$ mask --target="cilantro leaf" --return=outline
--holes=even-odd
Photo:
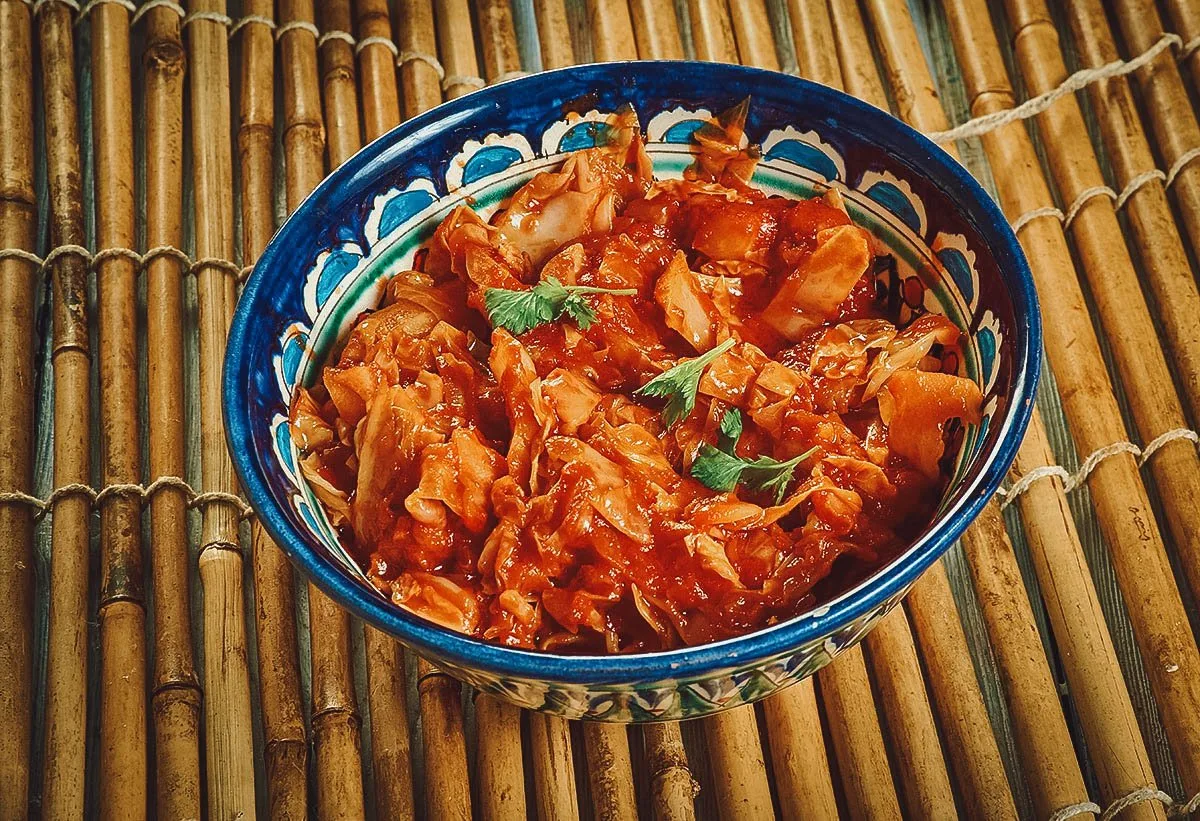
[[[670,369],[658,375],[634,392],[637,396],[663,398],[667,400],[663,413],[664,422],[670,427],[687,417],[694,408],[699,382],[705,368],[734,345],[737,341],[731,338],[696,358],[681,362]]]
[[[614,289],[585,286],[564,286],[557,278],[548,277],[529,290],[511,290],[488,287],[483,296],[489,319],[494,327],[502,327],[518,336],[535,327],[558,319],[564,314],[573,320],[581,329],[585,329],[598,319],[594,310],[583,296],[589,294],[608,294],[620,296],[633,296],[637,294],[637,289]]]

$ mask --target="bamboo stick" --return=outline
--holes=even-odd
[[[475,713],[477,728],[477,748],[478,792],[481,804],[481,817],[487,821],[524,821],[527,817],[526,799],[524,786],[521,735],[521,711],[514,706],[476,690]]]
[[[372,737],[372,752],[377,818],[410,819],[415,817],[410,740],[405,687],[405,666],[402,647],[388,635],[369,625],[364,625],[364,631]],[[396,77],[390,50],[380,43],[368,44],[359,51],[364,132],[367,140],[373,140],[400,123],[400,113]],[[359,0],[355,4],[357,33],[360,41],[370,37],[392,37],[386,0]],[[413,61],[400,68],[402,76],[407,72],[417,100],[431,98],[441,101],[436,75],[428,65]],[[421,65],[428,73],[412,73],[413,65]],[[432,40],[432,21],[427,19],[428,32]]]
[[[829,765],[813,677],[802,680],[764,700],[763,710],[773,768],[774,783],[783,818],[836,818],[838,811]]]
[[[624,725],[598,722],[587,722],[583,726],[587,756],[590,789],[593,805],[593,817],[599,821],[619,821],[623,819],[637,817],[637,807],[627,729]]]
[[[857,0],[829,0],[829,10],[844,87],[847,92],[885,111],[889,110],[886,92],[875,63],[874,52],[863,21]]]
[[[565,719],[540,712],[529,712],[528,717],[529,721],[537,811],[540,821],[557,821],[564,819],[580,818],[574,773],[572,748],[569,726]]]
[[[0,639],[0,725],[6,728],[0,739],[0,818],[15,819],[27,814],[31,771],[30,755],[33,717],[34,589],[33,511],[25,503],[0,503]],[[0,53],[0,98],[6,101],[0,135],[0,247],[33,251],[36,240],[36,206],[33,179],[33,61],[30,8],[19,2],[0,3],[0,41],[6,45]],[[39,271],[26,260],[8,259],[0,261],[0,341],[0,394],[7,398],[0,408],[0,493],[32,491],[34,388],[33,383],[35,282]]]
[[[770,789],[753,705],[742,705],[704,718],[704,728],[714,781],[713,787],[720,818],[736,821],[756,821],[774,818]]]
[[[87,695],[87,623],[90,502],[85,495],[76,494],[60,497],[53,506],[42,807],[44,818],[83,818],[84,810]],[[90,481],[90,359],[87,308],[87,263],[81,256],[69,252],[52,263],[54,420],[54,482],[57,487]],[[41,6],[38,13],[50,219],[51,247],[84,243],[74,52],[70,8],[59,1]]]
[[[295,618],[295,602],[292,566],[280,548],[272,541],[258,522],[251,525],[252,566],[255,582],[257,654],[269,817],[275,819],[298,819],[307,816],[308,800],[307,784],[308,748],[301,694]],[[269,26],[250,24],[241,31],[241,103],[238,146],[242,190],[243,260],[253,264],[264,250],[274,230],[273,185],[274,113],[274,42]],[[243,9],[246,14],[273,20],[274,9],[270,0],[249,0]]]
[[[952,819],[957,817],[954,795],[937,728],[932,713],[912,632],[903,607],[898,607],[880,621],[867,638],[866,647],[888,727],[896,760],[893,771],[900,782],[904,805],[910,817],[926,819]]]
[[[901,815],[898,799],[884,745],[882,733],[875,710],[862,704],[863,698],[870,698],[871,691],[861,647],[855,646],[843,651],[834,662],[821,671],[819,682],[822,699],[831,729],[831,736],[844,792],[852,817],[868,819],[898,819]]]
[[[535,0],[534,5],[540,48],[542,69],[547,70],[572,65],[575,59],[564,0]],[[596,36],[596,30],[593,26],[593,40]],[[601,59],[599,55],[597,50],[597,59]]]
[[[633,32],[632,20],[628,3],[623,0],[587,0],[587,11],[595,60],[602,61],[633,60],[637,58],[637,45]]]
[[[742,64],[770,70],[778,71],[780,66],[765,0],[739,0],[731,5],[729,15],[732,21],[738,53]]]
[[[475,50],[475,39],[469,27],[471,16],[468,0],[434,0],[434,16],[437,22],[436,35],[438,50],[445,73],[442,88],[446,100],[455,99],[480,87],[482,82]],[[403,0],[400,6],[402,22],[405,14],[411,7],[404,3],[420,4],[421,0]],[[405,47],[405,28],[401,26],[401,48]],[[413,18],[414,28],[419,20],[423,22],[422,18]]]
[[[629,0],[639,59],[660,59],[679,60],[684,58],[678,20],[673,2],[669,0]]]
[[[200,764],[201,694],[195,668],[191,625],[186,494],[182,488],[166,487],[150,498],[151,560],[155,649],[151,705],[154,727],[156,806],[158,818],[200,818],[202,795]],[[146,244],[149,248],[182,246],[183,134],[184,55],[178,15],[161,6],[147,11],[145,56],[146,186]],[[165,255],[152,258],[146,265],[149,462],[150,479],[185,475],[183,369],[183,270],[180,258]]]
[[[905,798],[911,812],[922,818],[955,813],[954,803],[945,762],[925,687],[920,672],[913,637],[903,608],[895,608],[866,639],[883,703],[890,717],[889,726],[898,757],[909,764],[898,772],[903,780]],[[818,674],[830,697],[840,699],[844,711],[853,700],[849,694],[856,685],[866,698],[858,713],[830,726],[839,760],[848,759],[851,765],[842,769],[843,775],[859,766],[875,774],[872,784],[858,776],[847,779],[848,792],[860,791],[851,802],[870,814],[886,814],[895,803],[895,787],[881,775],[889,767],[881,746],[874,744],[880,727],[870,696],[871,691],[862,662],[861,651],[855,650],[846,660],[838,659]],[[884,110],[887,104],[857,7],[839,9],[838,32],[828,15],[808,9],[810,29],[800,31],[806,47],[797,49],[802,75],[838,89],[843,87],[842,65],[860,66],[851,75],[856,87],[851,91]]]
[[[1196,283],[1162,183],[1153,179],[1130,196],[1124,206],[1156,306],[1166,336],[1178,366],[1175,372],[1194,416],[1200,412],[1200,303]],[[1090,85],[1088,93],[1097,112],[1107,152],[1122,188],[1141,174],[1156,167],[1156,161],[1138,115],[1138,110],[1126,78],[1113,78]],[[1079,56],[1084,64],[1095,67],[1120,58],[1102,6],[1094,0],[1077,0],[1068,4],[1068,16]],[[1196,575],[1190,575],[1192,586],[1196,589]],[[1194,574],[1194,564],[1187,567]]]
[[[726,3],[722,0],[687,0],[696,60],[738,63],[738,52]]]
[[[1174,168],[1189,151],[1200,145],[1200,128],[1173,54],[1168,48],[1133,75],[1144,99],[1145,110],[1149,115],[1159,153],[1165,163],[1164,168]],[[1162,21],[1152,0],[1116,0],[1107,7],[1114,12],[1129,53],[1141,53],[1152,46],[1164,35]],[[1200,253],[1200,161],[1193,159],[1183,166],[1171,186],[1187,232],[1193,253]]]
[[[243,592],[243,565],[238,529],[239,507],[225,501],[205,505],[202,518],[199,570],[204,592],[205,716],[209,814],[214,819],[255,818],[254,774],[247,763],[253,760],[252,724]],[[199,18],[186,27],[191,64],[190,86],[195,217],[195,257],[231,261],[234,249],[229,61],[226,27],[214,19]],[[204,264],[195,266],[199,302],[199,389],[201,405],[201,474],[205,490],[233,494],[237,489],[224,440],[221,416],[221,367],[228,328],[236,300],[236,281],[222,265]],[[225,0],[190,0],[188,11],[226,14]]]
[[[645,765],[648,771],[653,817],[658,821],[695,821],[694,797],[700,789],[692,776],[678,722],[661,723],[642,725],[641,732],[643,740]]]
[[[349,659],[351,641],[349,615],[310,582],[308,589],[312,686],[311,723],[317,817],[325,818],[361,818],[365,816],[362,775],[360,726]],[[354,89],[352,48],[344,40],[328,39],[322,49],[323,77],[319,73],[315,31],[293,26],[279,36],[285,118],[283,139],[285,154],[287,205],[293,211],[324,176],[325,130],[323,126],[320,87],[324,84],[326,105],[325,118],[340,137],[329,145],[331,163],[340,161],[361,142]],[[313,0],[282,0],[279,4],[280,24],[314,23]],[[322,29],[345,31],[351,26],[348,0],[322,3]]]
[[[1200,53],[1194,47],[1200,34],[1200,7],[1190,0],[1165,0],[1165,5],[1172,22],[1173,30],[1181,36],[1185,48],[1191,44],[1193,49],[1186,59],[1187,66],[1191,73],[1194,87],[1200,88]]]
[[[426,766],[425,775],[425,804],[427,816],[435,821],[469,821],[471,814],[470,784],[468,774],[462,711],[460,684],[422,658],[418,664],[418,689],[422,719]]]
[[[456,18],[461,26],[469,26],[469,13],[464,0],[446,0],[438,5],[439,15],[453,13],[461,16],[446,19],[436,35],[434,30],[433,7],[429,0],[398,0],[397,39],[402,54],[434,56],[440,44],[442,49],[442,60],[446,73],[445,87],[447,99],[452,99],[473,89],[468,84],[456,79],[465,75],[478,75],[473,46],[473,36],[454,36],[448,21]],[[420,59],[403,60],[400,67],[405,117],[409,118],[440,103],[442,99],[438,73],[428,62]],[[442,30],[446,30],[445,43],[442,38]]]
[[[483,55],[486,79],[490,83],[500,82],[521,69],[510,0],[475,0],[477,14],[479,25],[479,39]]]
[[[1112,552],[1114,564],[1178,767],[1186,787],[1194,790],[1200,783],[1200,729],[1193,720],[1200,708],[1200,658],[1149,502],[1132,454],[1122,454],[1105,460],[1091,475],[1089,485],[1101,525]],[[1046,314],[1056,319],[1046,325],[1046,349],[1063,393],[1064,406],[1078,449],[1087,453],[1127,438],[1079,284],[1070,276],[1072,262],[1060,224],[1040,218],[1023,227],[1021,235],[1029,256]],[[978,26],[967,21],[974,15],[977,21],[981,4],[957,0],[949,5],[949,20],[975,115],[1013,107],[1013,99],[998,47],[982,37]],[[997,180],[1001,201],[1011,216],[1050,205],[1051,197],[1039,173],[1036,155],[1022,124],[1015,123],[983,136],[984,147],[993,166],[1007,169]]]
[[[1142,439],[1148,442],[1164,432],[1188,427],[1186,415],[1174,390],[1171,372],[1161,350],[1153,318],[1143,299],[1138,274],[1124,242],[1112,201],[1097,197],[1089,200],[1078,212],[1070,228],[1107,335]],[[1175,544],[1194,592],[1200,592],[1200,509],[1193,501],[1200,496],[1200,458],[1193,443],[1179,439],[1159,449],[1150,461]],[[1045,136],[1047,157],[1063,198],[1073,200],[1086,190],[1105,184],[1076,99],[1062,99],[1037,118]],[[1010,15],[1020,30],[1014,41],[1020,66],[1031,88],[1038,93],[1059,85],[1067,76],[1053,23],[1042,0],[1009,0]],[[1200,331],[1200,299],[1194,279],[1185,266],[1186,288],[1174,295],[1193,330]],[[1195,339],[1196,354],[1200,357],[1200,338]]]
[[[787,8],[793,34],[797,64],[801,75],[809,80],[842,89],[842,72],[838,62],[839,54],[833,46],[835,42],[832,22],[828,5],[824,0],[787,0]]]
[[[1105,799],[1111,801],[1153,781],[1145,750],[1099,602],[1061,485],[1037,482],[1022,495],[1021,504],[1032,554],[1055,638],[1070,683],[1072,696],[1083,724]],[[903,3],[871,2],[875,30],[901,116],[918,127],[931,131],[945,130],[948,125],[921,54],[916,32]],[[1054,462],[1036,409],[1018,459],[1018,469],[1023,473]],[[1145,804],[1132,811],[1143,814]]]
[[[102,565],[99,610],[100,654],[99,817],[144,818],[148,802],[145,615],[139,497],[122,495],[105,498],[100,505]],[[133,248],[136,240],[135,223],[133,149],[130,114],[132,106],[128,9],[106,3],[91,12],[92,110],[94,129],[96,232],[99,248]],[[137,345],[137,261],[123,255],[105,258],[97,266],[101,454],[101,477],[104,485],[140,482]]]

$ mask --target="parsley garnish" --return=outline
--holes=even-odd
[[[694,407],[700,379],[705,368],[737,342],[731,337],[716,347],[696,358],[682,362],[655,377],[635,391],[635,395],[664,398],[667,400],[663,410],[663,418],[667,425],[671,426],[684,419],[689,415]]]
[[[759,456],[752,460],[740,458],[733,451],[742,430],[741,414],[736,408],[725,413],[720,424],[718,448],[704,442],[690,469],[691,475],[710,489],[726,492],[733,491],[739,483],[754,489],[773,493],[775,504],[781,503],[792,480],[795,467],[816,453],[817,446],[785,462],[766,456]]]
[[[637,289],[612,289],[577,285],[565,286],[556,277],[548,277],[529,290],[513,290],[490,288],[485,291],[484,300],[489,319],[494,327],[502,327],[517,335],[566,315],[576,323],[580,329],[586,330],[597,318],[595,311],[583,297],[588,294],[610,294],[620,296],[633,296],[637,294]]]

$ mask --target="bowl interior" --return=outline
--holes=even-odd
[[[868,229],[896,264],[880,272],[902,321],[923,310],[945,315],[965,333],[961,356],[945,366],[977,382],[984,393],[984,421],[959,431],[951,481],[934,524],[901,558],[815,615],[828,616],[836,603],[848,618],[906,586],[955,538],[1007,469],[1028,412],[1036,370],[1036,306],[1024,261],[1000,213],[964,170],[922,138],[885,115],[838,93],[789,77],[728,66],[642,63],[584,67],[514,81],[441,107],[380,139],[327,180],[279,232],[255,272],[239,306],[226,374],[226,421],[240,474],[271,533],[303,564],[342,592],[357,588],[350,604],[362,613],[364,597],[379,597],[343,547],[299,470],[287,423],[287,406],[296,385],[310,385],[360,313],[377,305],[388,277],[409,266],[446,213],[465,201],[487,216],[536,172],[557,166],[566,152],[603,142],[612,113],[628,102],[638,111],[658,178],[680,176],[692,160],[692,134],[700,124],[747,96],[752,97],[746,135],[764,151],[753,183],[770,193],[799,199],[839,188],[854,220]],[[445,630],[428,624],[415,643]],[[810,619],[809,632],[816,636],[818,619]],[[399,624],[422,622],[406,614]]]

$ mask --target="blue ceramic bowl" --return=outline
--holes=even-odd
[[[447,103],[404,124],[365,148],[325,180],[275,235],[244,290],[232,327],[224,373],[224,414],[229,443],[243,487],[267,531],[327,595],[464,681],[522,706],[570,717],[622,721],[689,718],[756,700],[815,671],[861,638],[960,535],[1000,483],[1017,449],[1031,409],[1039,370],[1040,323],[1035,291],[1021,250],[1001,211],[963,168],[932,143],[897,120],[842,93],[786,75],[715,63],[641,62],[574,67],[513,80]],[[376,306],[388,275],[405,267],[448,210],[468,197],[489,213],[534,173],[560,163],[563,153],[603,140],[608,115],[630,102],[639,114],[658,176],[678,176],[690,162],[691,134],[704,119],[750,97],[747,135],[764,150],[755,183],[772,192],[798,198],[838,187],[855,219],[892,250],[906,317],[917,308],[946,315],[966,333],[959,372],[980,384],[985,398],[984,421],[964,432],[947,494],[934,524],[902,555],[851,589],[790,621],[721,643],[652,654],[607,656],[566,656],[504,648],[458,634],[403,611],[375,592],[343,549],[301,474],[285,418],[294,386],[313,384],[327,356],[361,311]]]

